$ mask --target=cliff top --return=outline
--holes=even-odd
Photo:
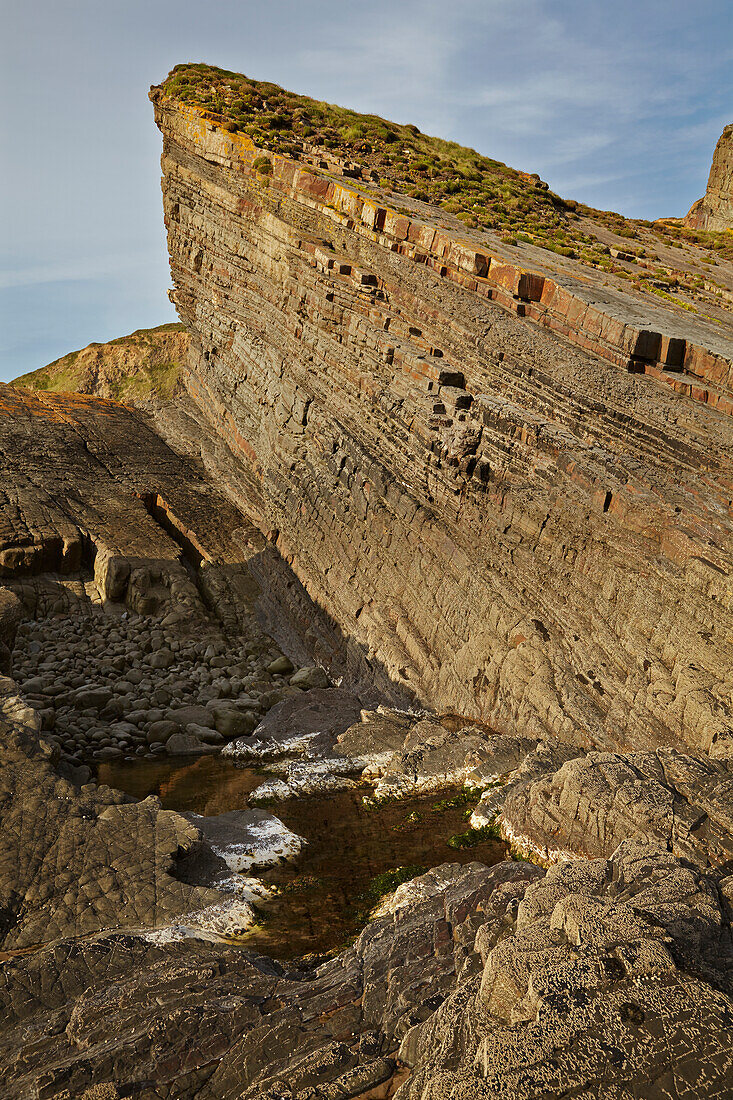
[[[627,292],[653,295],[677,310],[707,315],[728,320],[733,303],[733,232],[707,232],[685,226],[678,218],[652,222],[594,209],[554,194],[538,175],[517,170],[456,143],[423,134],[419,129],[298,95],[275,85],[205,64],[183,64],[175,67],[161,85],[151,89],[151,99],[164,98],[194,108],[229,132],[247,134],[259,149],[310,163],[324,171],[358,180],[361,189],[397,194],[431,206],[470,229],[496,234],[503,245],[538,248],[550,260],[548,253],[598,270]]]

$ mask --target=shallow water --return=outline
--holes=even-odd
[[[119,789],[140,800],[151,794],[158,795],[164,808],[194,812],[208,817],[233,810],[247,809],[247,796],[267,778],[260,770],[236,766],[231,759],[217,755],[194,757],[189,756],[160,758],[156,760],[99,763],[97,767],[98,782]]]
[[[366,784],[354,790],[279,802],[267,809],[309,842],[296,862],[275,866],[258,877],[280,889],[277,895],[258,906],[260,920],[242,942],[247,946],[280,959],[325,953],[341,947],[362,928],[369,911],[379,900],[372,886],[374,878],[401,866],[414,868],[413,874],[445,862],[482,862],[490,865],[507,857],[505,844],[490,839],[468,849],[453,849],[447,842],[451,836],[468,830],[469,805],[440,806],[458,792],[443,792],[384,804],[373,810],[365,810],[360,799],[372,790]],[[138,798],[158,794],[165,807],[209,815],[247,807],[246,796],[267,777],[262,771],[238,766],[225,758],[212,756],[195,759],[100,764],[98,780],[119,788]]]

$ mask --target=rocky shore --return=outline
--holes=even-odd
[[[360,783],[367,800],[392,799],[464,785],[483,792],[468,830],[499,829],[514,847],[516,860],[487,866],[447,864],[403,885],[381,903],[357,941],[329,960],[285,967],[228,943],[245,932],[267,890],[254,876],[272,861],[297,858],[301,842],[268,810],[252,808],[208,818],[162,809],[158,798],[136,801],[88,781],[82,700],[73,700],[81,745],[40,729],[43,719],[9,678],[2,681],[2,933],[0,979],[3,1098],[268,1098],[272,1100],[361,1097],[437,1098],[565,1096],[598,1097],[599,1079],[621,1096],[725,1097],[733,1065],[730,1031],[733,979],[730,772],[726,764],[674,753],[601,754],[496,734],[475,725],[387,708],[365,711],[343,687],[290,685],[297,676],[272,650],[220,664],[211,639],[172,641],[158,621],[110,608],[55,620],[60,636],[45,658],[77,693],[74,640],[92,638],[90,680],[122,647],[126,670],[167,649],[179,663],[160,662],[159,672],[178,676],[189,657],[196,686],[231,705],[243,658],[279,695],[252,729],[229,740],[223,752],[275,770],[258,790],[275,802]],[[20,622],[20,606],[5,589],[2,626],[9,643],[16,632],[19,670],[43,675],[34,641],[49,623]],[[91,740],[96,759],[133,748]],[[521,848],[533,850],[536,863],[519,858]],[[199,751],[221,751],[202,737]],[[155,753],[141,727],[145,756]]]
[[[126,612],[111,615],[92,603],[86,616],[76,621],[51,616],[23,624],[16,638],[13,671],[24,699],[39,712],[44,732],[74,764],[162,754],[180,755],[212,751],[232,738],[252,733],[261,716],[287,695],[299,696],[310,687],[327,682],[324,671],[314,667],[297,669],[265,638],[229,640],[212,624],[204,624],[204,637],[191,635],[192,621],[183,633],[179,625]]]
[[[176,304],[187,331],[161,334],[189,357],[155,394],[156,351],[138,408],[102,396],[0,387],[0,1100],[727,1100],[733,1077],[733,703],[731,338],[720,317],[696,317],[605,280],[602,267],[517,249],[417,197],[389,195],[345,162],[264,147],[232,123],[178,100],[167,85],[151,93],[164,141],[164,200]],[[360,815],[427,795],[460,808],[462,829],[445,844],[453,857],[423,871],[406,858],[371,895],[347,943],[275,961],[247,940],[277,888],[274,869],[303,861],[309,837],[283,820],[295,805],[303,822],[321,799],[357,799]],[[239,805],[177,805],[177,786],[138,798],[100,780],[117,768],[190,767],[197,761],[249,773]],[[111,343],[116,387],[123,358],[150,352],[144,333],[132,348]],[[438,831],[440,810],[393,826]],[[102,378],[104,353],[92,347],[82,364]],[[346,838],[344,859],[362,859]],[[472,854],[490,841],[487,864]]]

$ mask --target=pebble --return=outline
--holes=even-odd
[[[266,639],[226,640],[207,625],[198,639],[185,633],[188,626],[185,616],[172,613],[161,619],[130,612],[114,617],[101,609],[74,619],[54,615],[21,624],[13,657],[13,674],[25,699],[39,712],[43,731],[68,756],[79,762],[156,756],[166,752],[213,752],[228,739],[250,735],[264,713],[287,694],[329,684],[325,670],[314,666],[299,670]]]

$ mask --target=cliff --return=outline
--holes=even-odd
[[[163,195],[176,307],[193,341],[183,380],[201,421],[199,446],[210,467],[253,517],[317,603],[373,670],[426,704],[480,717],[501,731],[545,735],[599,748],[679,745],[728,756],[731,745],[731,530],[733,351],[727,305],[722,296],[706,310],[664,292],[662,297],[587,262],[465,224],[443,207],[390,191],[352,160],[313,156],[311,139],[282,143],[282,126],[264,133],[259,115],[236,125],[225,113],[241,78],[206,69],[204,95],[165,85],[150,92],[163,138]],[[693,237],[682,263],[701,266],[713,236]],[[651,239],[671,241],[675,227],[636,227]],[[348,668],[342,653],[320,650],[335,670]],[[720,251],[720,279],[730,275]]]
[[[43,367],[14,379],[13,385],[35,390],[90,394],[136,404],[173,397],[179,386],[180,367],[188,352],[189,336],[181,324],[165,324],[152,329],[141,329],[127,336],[103,343],[92,343],[83,349],[68,354]]]
[[[0,1100],[34,1096],[58,1100],[300,1100],[317,1096],[403,1099],[674,1096],[713,1100],[729,1095],[733,1054],[731,659],[731,356],[725,236],[584,213],[583,231],[541,183],[455,146],[203,66],[183,66],[152,96],[164,138],[163,185],[175,294],[190,346],[176,388],[164,329],[90,348],[0,392]],[[353,941],[326,955],[292,956],[324,922],[333,936],[339,905],[361,906],[396,882]],[[355,882],[385,864],[362,897],[342,897],[321,842],[335,819],[330,846]],[[676,263],[676,284],[639,276],[653,248]],[[43,389],[113,387],[145,411],[91,395]],[[413,194],[411,151],[427,161],[429,201]],[[639,233],[643,252],[604,266],[624,233]],[[406,695],[456,714],[373,708]],[[274,815],[302,797],[297,836]],[[518,239],[531,218],[546,246]],[[513,191],[483,202],[497,176]],[[448,838],[446,811],[469,829]],[[576,244],[546,248],[551,228]],[[717,284],[694,274],[715,261]],[[293,668],[299,647],[310,667]]]
[[[716,145],[705,195],[694,203],[684,220],[686,225],[695,229],[720,231],[733,229],[733,124],[729,124],[724,130]]]

